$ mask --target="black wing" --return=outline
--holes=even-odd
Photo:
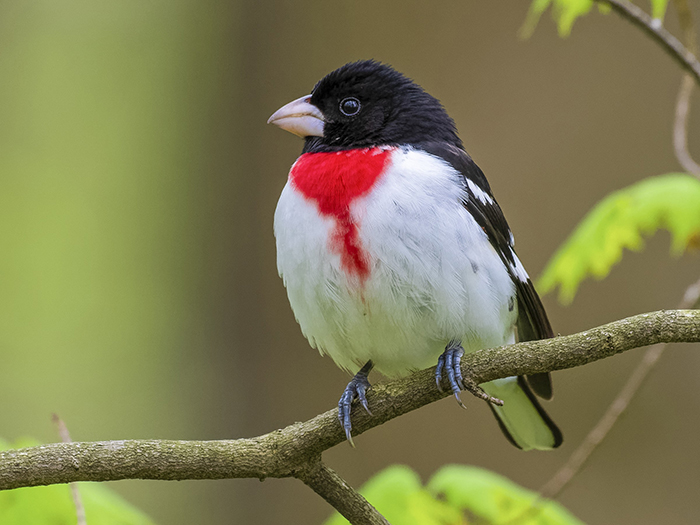
[[[464,177],[467,196],[463,204],[483,229],[492,245],[501,258],[515,285],[519,312],[517,321],[518,339],[524,341],[552,338],[554,334],[543,306],[533,284],[516,256],[513,246],[514,242],[512,234],[500,207],[494,198],[489,185],[482,171],[464,150],[445,143],[430,142],[418,145],[421,149],[446,161]],[[537,395],[550,400],[553,394],[549,372],[527,376],[528,382]]]

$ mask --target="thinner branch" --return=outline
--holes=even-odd
[[[351,487],[333,470],[324,464],[319,456],[314,460],[310,461],[308,465],[294,473],[294,477],[302,481],[324,499],[353,525],[390,525],[388,521],[362,496]]]
[[[567,461],[540,490],[541,497],[553,499],[557,497],[580,470],[598,446],[606,437],[619,418],[629,405],[648,375],[657,363],[667,347],[667,343],[657,343],[647,349],[642,359],[630,376],[617,396],[610,405],[602,417],[572,454]],[[687,288],[679,305],[681,309],[697,307],[700,300],[700,279]]]
[[[695,55],[680,42],[677,38],[664,28],[660,20],[655,20],[640,8],[626,0],[594,0],[601,3],[609,5],[614,11],[644,31],[651,39],[655,41],[677,61],[681,67],[693,76],[696,83],[700,86],[700,63]]]
[[[696,176],[700,176],[700,167],[692,157],[689,151],[687,133],[690,104],[690,99],[694,85],[693,79],[691,75],[685,74],[682,79],[677,98],[675,114],[673,137],[674,151],[679,162],[685,171]]]
[[[76,513],[77,525],[87,525],[86,519],[85,510],[77,483],[70,483],[69,485]],[[52,420],[56,427],[60,438],[64,443],[68,443],[72,442],[69,432],[65,424],[55,412],[52,416]]]
[[[677,158],[682,167],[689,173],[700,176],[700,166],[693,159],[688,148],[688,119],[691,96],[694,84],[692,76],[686,72],[683,76],[676,103],[673,137],[674,150]],[[687,0],[673,0],[678,16],[679,22],[685,43],[688,49],[693,53],[697,52],[696,38],[692,14],[688,4]]]

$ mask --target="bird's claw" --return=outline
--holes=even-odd
[[[444,392],[442,387],[443,371],[446,375],[450,388],[458,403],[461,407],[466,408],[461,399],[459,394],[465,387],[460,367],[460,362],[464,352],[461,345],[450,344],[440,356],[438,360],[435,376],[437,387],[440,392]]]
[[[343,393],[338,403],[338,418],[345,432],[347,439],[351,446],[355,447],[351,432],[352,428],[351,419],[351,411],[352,401],[357,397],[361,405],[370,416],[372,415],[367,402],[366,395],[366,391],[371,386],[368,380],[367,374],[362,368],[353,378],[348,384]]]
[[[443,372],[446,376],[452,393],[461,407],[466,409],[466,405],[462,402],[459,394],[462,390],[466,390],[475,396],[492,404],[503,406],[503,401],[488,394],[470,377],[463,378],[460,367],[461,359],[464,354],[464,350],[459,343],[452,342],[448,345],[443,353],[438,359],[435,375],[437,387],[440,392],[444,392],[442,386]]]

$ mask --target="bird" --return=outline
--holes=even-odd
[[[486,400],[507,440],[522,450],[549,450],[562,444],[562,433],[537,400],[553,397],[549,373],[499,379],[479,385],[461,374],[460,361],[464,354],[511,343],[554,337],[553,331],[539,296],[515,252],[513,235],[482,171],[465,150],[454,122],[441,103],[409,78],[388,65],[374,60],[360,60],[343,65],[318,81],[311,92],[283,106],[267,121],[304,139],[302,153],[293,164],[275,210],[274,223],[278,266],[294,315],[310,345],[354,375],[338,402],[338,419],[353,447],[351,412],[354,399],[371,415],[366,395],[370,385],[367,374],[374,369],[390,379],[436,365],[436,388],[447,386],[461,406],[460,391],[467,390]]]

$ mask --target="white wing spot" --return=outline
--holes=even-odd
[[[478,200],[484,204],[493,204],[493,200],[491,196],[480,188],[471,180],[467,178],[467,185],[469,190]]]
[[[525,283],[528,281],[529,277],[526,271],[517,256],[513,252],[514,262],[509,264],[514,274],[520,281]]]

